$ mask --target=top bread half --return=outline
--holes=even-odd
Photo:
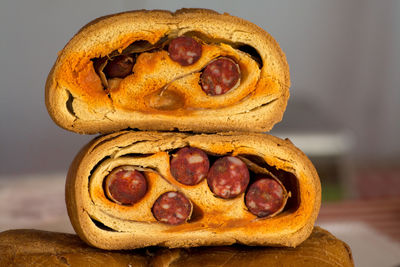
[[[48,77],[46,84],[46,106],[51,117],[59,126],[71,131],[83,134],[108,133],[127,128],[145,130],[209,132],[233,131],[259,132],[268,131],[281,120],[289,97],[290,78],[288,65],[286,59],[277,42],[265,31],[252,23],[225,13],[221,14],[210,10],[198,9],[182,9],[173,13],[166,11],[132,11],[99,18],[84,26],[68,43],[60,53]]]

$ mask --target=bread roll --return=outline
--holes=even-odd
[[[333,235],[316,226],[309,238],[295,249],[288,248],[252,247],[241,246],[219,247],[202,247],[186,249],[166,249],[154,248],[123,252],[119,251],[104,251],[87,246],[76,235],[34,230],[12,230],[0,233],[0,266],[72,266],[105,266],[109,267],[120,266],[143,266],[162,267],[189,266],[193,267],[230,266],[310,266],[332,267],[336,266],[345,267],[354,265],[350,249],[347,244],[337,239]]]
[[[104,249],[128,249],[151,246],[180,247],[239,244],[273,246],[297,246],[308,237],[311,232],[320,207],[321,195],[320,181],[314,167],[305,155],[288,140],[284,140],[265,134],[232,133],[208,134],[198,134],[122,131],[94,139],[79,152],[69,170],[66,185],[66,199],[69,217],[75,230],[80,237],[89,244]],[[172,174],[173,163],[182,148],[193,148],[203,151],[209,159],[210,167],[207,177],[203,177],[198,183],[186,185],[180,182]],[[278,206],[274,206],[277,202],[265,203],[262,196],[250,193],[251,186],[268,176],[279,190],[265,195],[267,199],[281,198]],[[190,174],[198,174],[205,159],[193,154],[183,154],[187,162],[180,159],[178,166],[187,166]],[[242,177],[238,174],[243,166],[249,173],[249,181],[241,192],[235,192],[238,185],[233,177]],[[129,202],[131,190],[142,193],[142,188],[148,189],[142,198]],[[213,168],[223,179],[214,184],[210,178]],[[257,208],[268,206],[269,212],[254,213],[247,207]],[[227,158],[231,164],[229,168],[218,166],[217,162]],[[217,194],[230,190],[226,186],[233,183],[232,192],[236,193],[228,196]],[[179,194],[191,203],[174,202]],[[147,184],[144,188],[141,176],[145,177]],[[127,168],[126,172],[119,172],[120,168]],[[119,183],[111,184],[117,179]],[[170,210],[177,213],[171,215]],[[166,197],[160,201],[160,196]],[[130,184],[123,184],[129,180]]]
[[[222,14],[209,10],[199,9],[181,9],[174,13],[158,10],[150,11],[140,10],[111,15],[99,18],[86,25],[71,39],[60,53],[47,79],[45,99],[48,111],[55,123],[68,130],[84,134],[107,133],[128,128],[146,130],[173,130],[201,132],[236,131],[260,132],[269,130],[282,118],[289,96],[290,79],[288,65],[286,59],[277,42],[264,30],[249,22],[226,13]]]
[[[142,251],[132,251],[128,252],[124,251],[110,252],[90,247],[80,240],[78,236],[70,234],[29,229],[20,229],[16,230],[11,230],[0,233],[0,266],[31,267],[78,266],[94,267],[105,266],[110,267],[127,266],[144,267],[149,266],[149,260],[147,255]]]
[[[165,249],[158,251],[152,261],[153,266],[166,266],[170,267],[189,266],[194,267],[223,266],[238,267],[245,266],[249,267],[270,266],[294,266],[298,267],[307,266],[330,267],[347,267],[354,266],[351,250],[348,245],[320,227],[315,227],[309,238],[295,248],[248,247],[242,245],[218,247],[204,247],[181,249]]]

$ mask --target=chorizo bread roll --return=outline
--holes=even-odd
[[[156,247],[131,251],[105,251],[91,247],[82,242],[76,235],[36,230],[11,230],[0,233],[0,266],[52,266],[78,266],[91,266],[95,267],[104,266],[111,267],[124,266],[137,266],[168,267],[189,266],[193,267],[238,266],[307,266],[346,267],[354,266],[351,251],[348,245],[325,230],[315,227],[309,238],[296,248],[249,247],[244,246],[216,247],[209,247],[165,249]]]
[[[129,249],[150,246],[183,247],[222,245],[237,243],[249,245],[296,246],[306,239],[311,232],[320,207],[321,196],[319,178],[313,166],[306,156],[288,140],[284,140],[265,134],[232,133],[210,134],[200,134],[121,131],[94,139],[79,152],[69,170],[66,185],[66,199],[68,212],[72,225],[79,236],[90,245],[105,249]]]
[[[67,266],[74,267],[98,267],[102,266],[113,267],[127,266],[144,267],[149,267],[149,257],[142,251],[106,251],[91,247],[80,240],[78,236],[71,234],[29,229],[17,229],[5,231],[0,233],[0,266],[27,267],[53,267],[58,266],[63,267]]]
[[[315,227],[308,239],[295,248],[279,248],[238,246],[204,247],[181,249],[164,249],[159,251],[152,260],[153,266],[160,266],[177,267],[181,266],[202,267],[226,266],[235,267],[248,266],[248,267],[271,266],[294,266],[298,267],[305,266],[334,267],[350,267],[354,265],[351,249],[346,243],[338,239],[327,231],[319,227]]]
[[[269,130],[282,118],[289,96],[290,79],[287,61],[277,42],[264,30],[249,22],[225,13],[221,14],[210,10],[198,9],[182,9],[173,13],[166,11],[132,11],[99,18],[84,26],[68,43],[60,53],[48,77],[46,84],[46,105],[49,113],[55,123],[64,128],[75,132],[88,134],[99,133],[108,133],[128,128],[146,130],[173,130],[201,132],[236,131],[260,132]]]

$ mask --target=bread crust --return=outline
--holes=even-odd
[[[265,134],[233,133],[201,134],[145,132],[122,131],[97,138],[88,144],[78,153],[69,170],[66,183],[66,200],[69,217],[76,232],[87,243],[100,248],[112,250],[119,249],[129,249],[149,246],[182,247],[225,245],[236,243],[250,245],[295,247],[310,235],[319,210],[321,199],[321,191],[319,178],[313,166],[306,156],[288,140],[284,140]],[[245,210],[243,195],[228,201],[215,198],[207,187],[205,180],[195,186],[186,186],[178,184],[172,177],[169,170],[169,155],[165,152],[185,146],[194,146],[214,155],[255,155],[262,158],[268,165],[292,173],[298,180],[298,208],[287,210],[275,217],[260,220]],[[102,187],[102,179],[115,167],[127,164],[156,170],[160,176],[151,180],[150,188],[153,188],[142,201],[131,207],[122,207],[106,199]],[[179,226],[170,226],[158,223],[151,217],[150,209],[156,196],[173,188],[186,194],[200,210],[204,212],[203,216]]]
[[[275,266],[338,266],[345,267],[354,265],[350,249],[348,245],[325,230],[315,227],[309,238],[295,249],[289,248],[251,247],[240,246],[181,249],[174,249],[152,248],[144,250],[126,251],[105,251],[90,247],[81,241],[76,235],[36,230],[11,230],[0,233],[0,266],[7,266],[99,266],[152,266],[156,267],[167,266],[173,267],[178,266]]]
[[[153,266],[167,266],[171,267],[188,266],[196,267],[209,266],[232,266],[230,267],[250,266],[328,266],[347,267],[354,266],[354,264],[350,248],[347,244],[333,236],[331,233],[319,227],[315,227],[309,238],[304,241],[304,242],[294,249],[290,248],[249,247],[243,246],[189,248],[187,249],[164,249],[157,252],[152,260]]]
[[[58,266],[106,266],[110,267],[127,266],[131,266],[144,267],[149,266],[149,257],[142,251],[118,251],[114,252],[97,249],[89,246],[81,241],[77,235],[70,234],[29,229],[18,229],[16,230],[10,230],[0,233],[0,266],[16,266],[20,267],[27,266],[31,267],[38,266],[43,267],[47,266],[51,267]]]
[[[65,129],[83,134],[108,133],[128,128],[144,130],[173,130],[202,132],[235,131],[257,132],[268,131],[281,120],[289,97],[290,78],[287,61],[277,42],[264,30],[249,22],[226,13],[222,14],[209,10],[201,9],[182,9],[174,12],[156,10],[150,11],[143,10],[120,13],[99,18],[86,25],[71,39],[60,53],[48,76],[45,88],[45,101],[49,114],[56,124]],[[116,90],[112,90],[107,94],[94,70],[91,59],[105,56],[116,50],[122,50],[134,41],[146,40],[153,44],[165,35],[174,36],[185,34],[189,32],[199,33],[214,41],[204,49],[202,59],[191,67],[182,67],[170,61],[166,51],[140,54],[141,67],[134,68],[134,74],[124,79]],[[240,86],[232,92],[222,96],[214,97],[207,96],[198,85],[198,77],[196,73],[215,57],[224,55],[237,59],[242,69],[242,81]],[[148,108],[146,103],[148,97],[170,81],[185,98],[186,107],[172,111],[165,111]],[[263,62],[261,70],[247,54],[231,47],[231,43],[249,45],[257,50]],[[220,41],[230,43],[227,45],[219,45]],[[177,79],[182,74],[185,78]]]

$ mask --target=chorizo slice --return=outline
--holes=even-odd
[[[281,209],[284,204],[285,200],[285,191],[280,183],[278,183],[275,179],[269,178],[261,178],[251,184],[245,197],[245,203],[250,212],[259,217],[265,217],[275,213],[276,212]]]
[[[136,203],[142,199],[145,195],[147,191],[147,183],[146,179],[141,172],[138,171],[131,166],[123,166],[115,169],[106,177],[105,182],[105,192],[109,199],[118,204],[123,205],[132,205]]]
[[[240,69],[238,65],[231,59],[224,57],[215,60],[206,66],[201,76],[201,86],[204,92],[205,92],[209,95],[215,96],[216,95],[221,95],[226,93],[233,88],[239,83],[240,77]]]
[[[243,161],[236,157],[230,156],[226,156],[216,160],[210,169],[207,177],[207,181],[210,189],[214,194],[222,198],[226,199],[233,198],[239,195],[245,191],[249,182],[249,173],[248,169],[246,165]]]
[[[135,63],[135,59],[133,56],[127,55],[120,55],[108,60],[108,61],[103,70],[103,71],[107,78],[124,78],[133,72],[132,71],[132,70]]]
[[[164,193],[158,197],[154,204],[152,208],[152,212],[157,221],[167,224],[172,225],[178,225],[184,223],[189,220],[192,212],[193,206],[190,200],[183,194],[179,192],[175,191],[170,191]]]
[[[180,149],[177,153],[173,155],[170,164],[171,173],[174,178],[179,182],[186,185],[195,185],[201,182],[206,177],[209,170],[209,160],[207,154],[203,151],[197,148],[189,147],[185,147]]]
[[[169,45],[168,48],[169,55],[172,60],[178,63],[183,66],[188,66],[193,64],[198,61],[202,54],[202,48],[201,44],[197,42],[197,41],[190,37],[185,36],[181,36],[172,40]]]

